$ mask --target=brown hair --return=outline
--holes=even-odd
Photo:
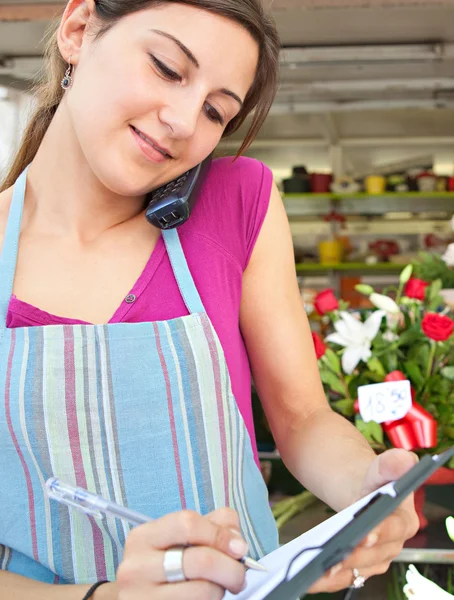
[[[151,7],[164,5],[175,1],[226,17],[238,23],[248,31],[259,46],[259,59],[255,79],[245,99],[242,110],[226,127],[223,137],[228,136],[239,128],[249,114],[255,109],[251,125],[237,155],[241,154],[249,147],[262,125],[269,111],[277,89],[280,42],[274,22],[264,12],[260,0],[95,0],[97,18],[103,23],[95,38],[100,37],[125,15]],[[0,187],[0,192],[12,185],[26,166],[33,160],[64,94],[60,84],[67,66],[58,48],[56,32],[58,28],[58,23],[50,31],[45,50],[43,74],[35,90],[38,105],[25,130],[21,145],[5,179]]]

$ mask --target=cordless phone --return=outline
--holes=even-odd
[[[155,190],[150,194],[151,198],[146,211],[146,218],[153,225],[164,230],[174,228],[184,223],[189,218],[212,161],[212,155],[209,155],[206,159],[196,166],[169,183]]]

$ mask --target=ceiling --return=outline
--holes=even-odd
[[[305,164],[314,169],[328,169],[332,160],[332,146],[340,148],[342,169],[358,174],[392,163],[413,163],[432,155],[439,168],[452,170],[454,149],[454,0],[263,0],[270,7],[280,32],[283,47],[281,61],[281,84],[272,112],[252,150],[253,154],[284,174],[292,164]],[[39,68],[43,36],[52,16],[64,6],[59,2],[32,0],[0,0],[0,83],[24,88]],[[223,147],[229,152],[236,147],[242,131]]]

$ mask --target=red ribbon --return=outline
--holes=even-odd
[[[386,422],[382,423],[382,427],[394,447],[409,450],[421,448],[431,448],[437,446],[437,423],[431,414],[415,401],[415,391],[411,387],[412,401],[412,405],[405,417],[399,420]],[[402,372],[397,370],[386,375],[385,382],[407,380],[407,378]],[[355,411],[359,413],[359,404],[357,400],[355,403]]]

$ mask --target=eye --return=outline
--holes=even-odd
[[[212,106],[208,103],[205,103],[205,105],[204,109],[208,119],[214,122],[218,122],[220,125],[224,125],[224,120],[218,111]]]
[[[171,69],[165,64],[159,60],[154,56],[150,53],[150,57],[154,65],[160,72],[164,77],[172,81],[176,81],[181,82],[183,78],[177,73]]]

